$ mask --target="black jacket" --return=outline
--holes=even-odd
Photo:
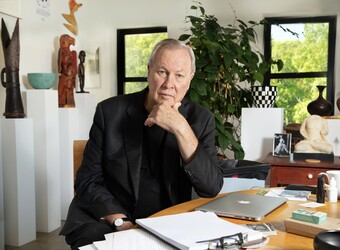
[[[106,215],[116,213],[122,213],[128,215],[133,213],[138,197],[140,172],[142,152],[142,138],[144,122],[143,115],[144,101],[146,90],[137,93],[109,98],[98,104],[90,132],[90,137],[85,149],[82,163],[76,177],[75,190],[77,194],[74,198],[70,206],[67,219],[60,234],[66,235],[83,224],[97,220]],[[179,111],[187,120],[199,141],[198,149],[194,158],[189,164],[182,166],[181,157],[175,136],[168,132],[166,136],[163,158],[163,177],[166,190],[173,205],[187,201],[191,199],[192,187],[202,197],[215,197],[223,186],[223,172],[218,166],[214,136],[214,128],[215,124],[213,114],[204,108],[184,98]]]

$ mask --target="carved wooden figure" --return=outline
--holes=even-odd
[[[58,91],[58,95],[59,107],[75,107],[74,96],[74,89],[76,85],[77,65],[77,54],[75,50],[71,51],[69,47],[72,45],[75,45],[75,39],[68,35],[66,33],[60,37],[60,47],[58,57],[58,71],[60,74],[59,78]]]
[[[89,93],[88,91],[84,91],[85,81],[85,69],[84,64],[86,55],[85,51],[81,50],[79,53],[78,57],[80,61],[79,65],[78,66],[78,75],[80,91],[77,91],[77,93]]]
[[[19,65],[20,53],[19,30],[19,19],[17,19],[11,40],[6,26],[2,18],[1,37],[4,55],[5,63],[5,68],[2,69],[1,74],[1,80],[2,84],[6,89],[6,97],[4,117],[8,118],[24,118],[25,116],[21,96],[19,78]]]

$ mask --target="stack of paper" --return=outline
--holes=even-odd
[[[194,211],[173,215],[142,219],[138,219],[136,223],[148,231],[141,229],[134,229],[107,234],[105,236],[105,240],[101,241],[85,246],[78,248],[81,250],[154,250],[193,249],[208,249],[209,241],[209,240],[240,233],[247,236],[247,241],[261,241],[263,237],[262,233],[243,226],[231,223],[218,217],[215,213],[198,211]],[[198,241],[208,241],[208,242],[198,243]]]
[[[101,241],[94,242],[93,244],[88,245],[78,248],[81,250],[145,250],[174,250],[175,248],[169,245],[160,239],[153,235],[142,229],[132,229],[124,231],[107,234],[105,236],[105,240]]]
[[[262,233],[227,221],[219,218],[215,213],[209,212],[196,211],[194,212],[190,212],[153,218],[140,219],[136,221],[136,223],[172,245],[180,249],[208,249],[209,242],[199,243],[197,241],[205,241],[231,235],[237,233],[241,233],[247,235],[249,241],[261,240],[263,237]]]

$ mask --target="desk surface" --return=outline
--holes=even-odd
[[[271,223],[277,230],[277,236],[269,236],[270,238],[269,243],[264,247],[260,249],[274,250],[278,249],[301,250],[313,249],[313,239],[285,232],[284,220],[291,217],[292,211],[303,208],[299,204],[304,202],[298,201],[289,201],[268,215],[264,219],[259,222],[254,222],[229,218],[220,217],[236,224],[253,223]],[[192,211],[197,207],[212,200],[218,197],[211,199],[201,198],[190,201],[180,204],[174,206],[161,211],[153,215],[152,217],[160,216],[165,215],[175,214]],[[334,203],[330,203],[326,202],[325,206],[313,209],[308,209],[311,210],[322,211],[327,213],[329,218],[330,217],[340,218],[340,202]],[[243,192],[255,193],[255,190],[249,190]],[[310,201],[315,201],[315,196],[312,196]],[[219,196],[224,194],[220,194]]]

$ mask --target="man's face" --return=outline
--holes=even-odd
[[[178,49],[162,48],[156,55],[153,65],[148,67],[148,74],[149,90],[147,104],[149,109],[156,104],[167,102],[171,106],[178,102],[181,102],[185,95],[190,85],[190,82],[194,75],[191,71],[191,61],[188,52],[184,49]]]

